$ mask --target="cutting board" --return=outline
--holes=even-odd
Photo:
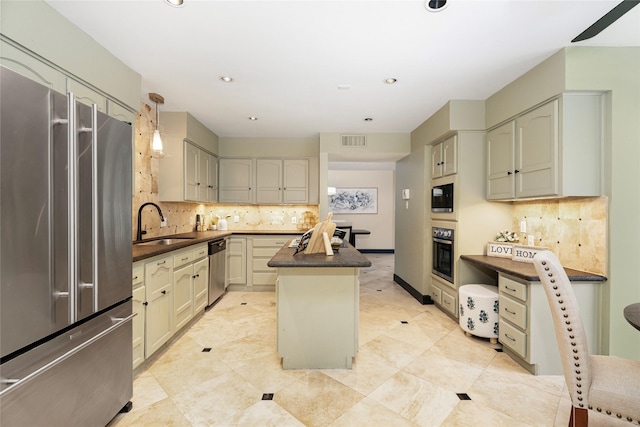
[[[305,254],[318,253],[325,253],[325,247],[323,239],[323,232],[326,232],[330,239],[333,235],[336,227],[335,223],[331,221],[333,213],[330,212],[325,220],[318,223],[314,228],[308,245],[304,252]]]

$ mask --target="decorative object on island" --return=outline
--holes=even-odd
[[[377,214],[377,188],[361,188],[357,189],[337,188],[335,195],[329,196],[329,208],[333,213],[340,214]]]
[[[336,226],[331,220],[333,213],[330,212],[325,220],[317,224],[313,229],[310,236],[309,241],[304,251],[305,254],[320,253],[324,252],[327,255],[333,255],[333,253],[329,239],[329,236],[333,236]]]

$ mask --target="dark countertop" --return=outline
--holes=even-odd
[[[144,240],[157,240],[165,238],[172,238],[187,237],[191,239],[182,241],[169,245],[133,245],[132,250],[132,258],[134,262],[149,258],[158,255],[187,247],[195,244],[202,243],[223,238],[232,234],[232,231],[205,231],[203,232],[194,232],[177,234],[173,235],[150,238]]]
[[[193,232],[170,235],[151,238],[144,240],[157,240],[165,238],[181,238],[187,237],[191,239],[182,241],[169,245],[133,245],[132,250],[132,261],[135,262],[193,245],[223,238],[232,235],[302,235],[304,231],[296,230],[227,230],[225,231],[213,231]]]
[[[332,256],[328,256],[323,253],[308,254],[300,253],[294,255],[296,248],[288,248],[289,242],[276,253],[267,264],[270,267],[339,267],[367,267],[371,266],[371,262],[352,246],[346,243]]]
[[[539,278],[532,263],[514,261],[508,258],[492,257],[481,255],[461,255],[459,259],[499,272],[506,273],[519,278],[529,281],[539,281]],[[571,281],[607,281],[606,277],[599,275],[569,268],[564,269]]]
[[[301,235],[307,230],[229,230],[232,234],[237,235]]]
[[[640,303],[635,303],[629,305],[625,307],[623,312],[626,320],[633,326],[640,331]]]

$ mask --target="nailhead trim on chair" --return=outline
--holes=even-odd
[[[576,375],[576,388],[577,386],[576,395],[578,393],[577,400],[581,402],[577,406],[584,408],[581,386],[582,387],[581,382],[582,378]],[[556,291],[555,295],[558,299],[558,304],[563,304],[564,301],[561,297],[561,293]],[[575,346],[578,344],[574,341],[575,335],[571,334],[569,335],[571,346]],[[580,367],[579,356],[574,356],[575,361],[574,365],[577,369]],[[548,273],[548,276],[551,277],[550,282],[555,284],[555,280],[552,273]],[[630,417],[626,417],[627,422],[633,422],[634,420]],[[582,371],[576,369],[574,374],[580,375]],[[606,410],[606,415],[612,415],[611,410]],[[572,328],[568,325],[567,331],[571,333],[572,332]],[[596,411],[600,413],[602,412],[602,408],[597,407]],[[622,414],[615,414],[617,418],[622,419]],[[559,307],[562,311],[566,311],[566,307],[564,306]],[[587,405],[589,410],[593,410],[593,405]],[[552,288],[557,291],[559,286],[554,285]],[[578,353],[578,349],[573,349],[573,354]],[[572,323],[567,320],[564,324],[569,325]],[[547,261],[542,261],[541,264],[546,265]],[[562,316],[566,319],[569,315],[565,314]],[[549,271],[549,267],[545,267],[544,270]],[[640,419],[636,422],[640,425]]]

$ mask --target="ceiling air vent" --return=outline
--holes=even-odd
[[[364,148],[367,144],[366,135],[342,135],[341,140],[341,146],[345,148]]]

